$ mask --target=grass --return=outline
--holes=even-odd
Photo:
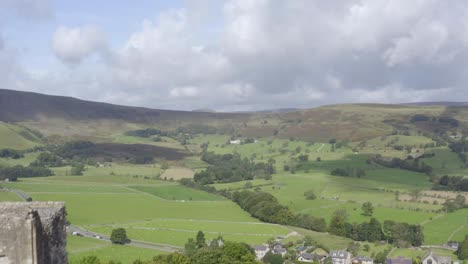
[[[193,178],[194,174],[194,172],[193,170],[181,167],[172,167],[164,171],[164,173],[159,177],[162,179],[175,180],[179,180],[185,178]]]
[[[19,196],[12,192],[6,191],[4,191],[0,190],[0,202],[7,202],[11,201],[13,202],[18,201],[22,201],[22,200]]]
[[[18,126],[10,124],[5,123],[0,121],[0,149],[8,148],[15,149],[26,149],[31,148],[35,146],[40,145],[40,143],[32,141],[31,139],[38,140],[35,136],[32,135],[24,129]],[[26,134],[30,138],[30,139],[26,139]]]
[[[458,229],[458,228],[468,224],[468,209],[461,209],[463,210],[458,210],[452,213],[447,214],[443,216],[433,220],[425,225],[424,224],[425,244],[442,244],[446,243],[449,239],[450,235]],[[456,236],[459,237],[460,233]]]
[[[89,250],[84,252],[74,253],[69,256],[69,264],[79,264],[82,258],[88,256],[96,256],[102,261],[110,261],[112,260],[119,261],[122,263],[134,263],[132,262],[139,259],[142,260],[149,260],[153,257],[157,255],[164,254],[168,253],[151,249],[142,248],[134,247],[126,245],[111,245],[111,246]]]
[[[118,134],[113,136],[114,138],[114,142],[116,143],[131,144],[147,144],[164,147],[172,148],[182,150],[186,149],[179,142],[171,138],[167,137],[162,137],[162,141],[158,142],[153,141],[151,138],[147,138],[128,136],[120,134]]]
[[[131,263],[135,260],[139,259],[144,260],[148,260],[157,255],[167,253],[165,252],[149,249],[139,248],[128,246],[113,245],[109,242],[86,237],[70,236],[67,236],[67,248],[69,263],[80,263],[81,258],[88,256],[98,256],[101,261],[108,261],[112,260],[119,261],[123,263]]]
[[[188,238],[195,238],[198,230],[185,230],[181,231],[144,228],[136,226],[126,227],[127,234],[130,239],[135,239],[158,243],[168,244],[183,247]],[[222,229],[217,232],[205,233],[206,240],[214,239],[221,235],[225,239],[229,241],[244,242],[252,245],[264,243],[271,238],[275,238],[276,236],[285,234],[288,232],[267,234],[243,233],[234,233],[224,232]],[[114,227],[93,227],[89,229],[100,234],[105,234],[109,235]]]
[[[176,185],[169,185],[165,186],[153,186],[155,187],[147,186],[130,186],[130,188],[159,197],[163,199],[169,200],[188,201],[225,201],[226,199],[221,196],[216,195],[201,191],[196,190],[182,186]]]

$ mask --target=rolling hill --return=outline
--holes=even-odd
[[[447,103],[442,104],[422,103],[410,105],[366,104],[349,104],[324,106],[310,109],[285,111],[267,111],[244,113],[225,113],[165,110],[123,106],[105,103],[85,101],[69,97],[55,96],[9,90],[0,90],[0,121],[18,123],[39,130],[47,136],[76,137],[81,137],[105,141],[113,134],[120,133],[133,129],[151,127],[169,130],[192,124],[215,127],[225,133],[250,137],[262,137],[295,138],[318,142],[326,142],[332,138],[348,141],[359,141],[389,134],[393,131],[407,131],[414,134],[419,133],[435,133],[441,129],[445,131],[452,131],[465,129],[468,119],[468,107],[458,103],[452,105]],[[409,122],[415,114],[425,115],[435,120],[447,116],[458,120],[460,125],[455,128],[438,121],[418,122]]]

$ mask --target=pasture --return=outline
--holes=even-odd
[[[0,149],[8,148],[15,149],[26,149],[31,148],[35,146],[40,145],[40,143],[38,143],[39,139],[21,127],[14,125],[6,123],[0,121]]]
[[[148,260],[157,255],[166,253],[151,249],[140,248],[124,245],[113,245],[108,242],[91,238],[72,236],[67,236],[67,250],[69,253],[69,264],[80,263],[81,258],[88,256],[98,256],[101,261],[111,261],[109,260],[120,261],[123,263],[131,263],[135,260],[139,259],[144,260]]]
[[[99,175],[100,168],[96,168],[92,175],[82,176],[54,176],[42,178],[24,178],[17,182],[1,183],[0,185],[25,191],[36,201],[65,201],[70,223],[93,231],[109,235],[113,228],[120,227],[126,228],[129,237],[134,240],[181,246],[199,230],[206,232],[207,239],[223,235],[225,239],[253,244],[263,243],[269,239],[281,235],[287,235],[291,230],[279,226],[262,223],[252,217],[232,202],[222,197],[180,186],[173,182],[156,180],[130,176],[116,175]],[[161,252],[127,246],[121,247],[117,246],[103,245],[97,240],[72,237],[68,247],[71,261],[76,261],[83,256],[90,255],[96,255],[104,260],[113,259],[121,260],[138,258],[147,259]],[[20,200],[14,193],[0,192],[0,200]]]

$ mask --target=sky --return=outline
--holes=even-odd
[[[205,108],[221,111],[241,111],[286,108],[306,108],[329,104],[346,103],[399,103],[433,101],[468,101],[468,1],[462,0],[289,0],[152,0],[131,1],[115,0],[0,0],[0,88],[76,97],[81,99],[127,105],[166,109],[189,110]]]

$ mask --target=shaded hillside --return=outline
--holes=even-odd
[[[10,90],[0,89],[0,121],[11,122],[36,121],[42,118],[57,118],[71,120],[92,120],[94,119],[121,120],[132,123],[157,123],[166,120],[187,120],[222,119],[234,119],[245,118],[247,114],[234,114],[184,111],[161,110],[137,107],[132,107],[80,100],[75,98],[59,96],[53,96],[35,93]]]

